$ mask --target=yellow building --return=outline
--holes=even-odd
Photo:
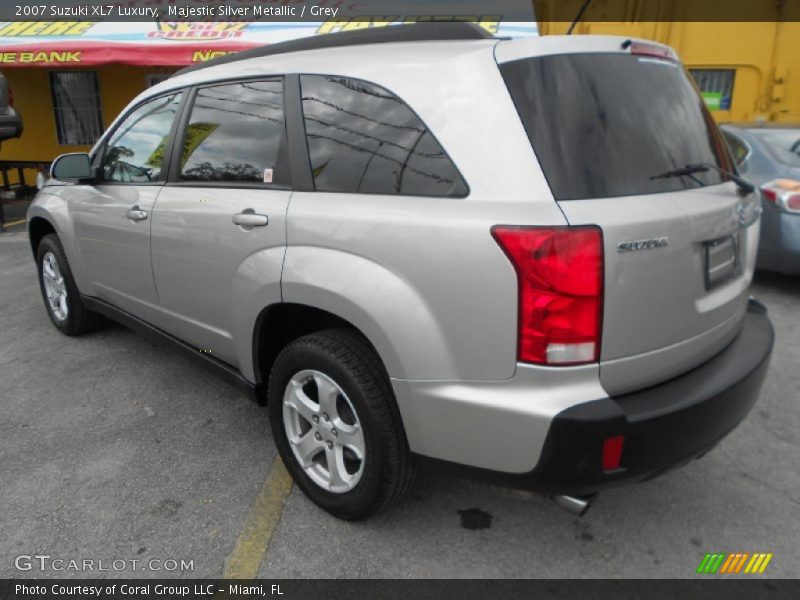
[[[13,93],[15,109],[22,115],[24,126],[22,137],[5,141],[0,148],[0,167],[5,167],[10,185],[19,183],[17,167],[21,162],[48,165],[58,154],[87,151],[127,104],[140,93],[185,66],[229,53],[316,33],[317,25],[300,26],[283,23],[204,21],[198,22],[136,22],[130,23],[81,21],[67,22],[39,21],[0,22],[0,70],[5,76]],[[35,177],[35,167],[24,170],[25,182],[31,186]]]
[[[573,33],[619,35],[650,39],[667,44],[675,48],[697,82],[718,122],[729,122],[761,120],[791,122],[800,122],[800,0],[750,0],[746,2],[703,0],[592,0]],[[583,4],[584,0],[533,0],[542,34],[564,34]],[[709,21],[716,15],[728,21]],[[749,21],[730,21],[734,18],[753,19]]]
[[[64,132],[60,122],[64,117],[55,111],[61,107],[58,101],[58,90],[63,78],[76,72],[64,70],[55,71],[39,68],[2,69],[14,96],[15,106],[23,116],[24,130],[21,138],[4,141],[0,150],[0,160],[47,161],[62,153],[88,151],[91,147],[93,139],[106,128],[127,104],[142,91],[175,71],[174,67],[142,67],[116,64],[78,71],[87,84],[83,86],[84,98],[73,93],[73,99],[78,105],[70,110],[94,113],[85,121],[88,125],[84,131]]]

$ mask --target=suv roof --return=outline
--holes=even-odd
[[[230,54],[182,69],[167,80],[143,92],[136,101],[177,87],[233,78],[298,72],[298,64],[304,65],[303,71],[363,77],[356,72],[365,71],[365,65],[380,61],[385,74],[399,69],[414,72],[410,65],[413,56],[433,69],[435,63],[442,64],[480,48],[487,50],[494,65],[528,57],[561,54],[586,53],[631,53],[629,45],[634,42],[672,52],[668,47],[655,42],[616,36],[548,36],[515,39],[493,36],[477,24],[462,22],[428,22],[409,25],[393,26],[330,34],[298,39]],[[364,60],[364,45],[373,45],[368,55],[372,60]],[[453,72],[450,65],[440,72],[444,76]],[[303,63],[293,60],[296,52],[303,56]],[[431,55],[431,44],[437,44],[436,56]]]
[[[230,54],[179,70],[175,75],[179,75],[210,67],[249,59],[303,51],[361,45],[401,42],[473,40],[498,39],[485,29],[474,23],[464,22],[422,22],[411,25],[395,26],[336,33],[287,41]]]

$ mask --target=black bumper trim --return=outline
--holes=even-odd
[[[751,300],[739,335],[729,346],[704,364],[674,379],[637,392],[576,405],[558,414],[554,419],[545,441],[538,465],[528,474],[508,474],[420,457],[422,462],[451,470],[462,475],[512,487],[536,490],[551,494],[588,495],[623,483],[644,480],[703,455],[741,422],[757,401],[768,367],[774,341],[774,332],[763,305]],[[605,438],[625,434],[620,470],[608,473],[601,469],[602,446]]]

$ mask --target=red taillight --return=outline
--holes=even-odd
[[[518,344],[518,359],[523,362],[552,365],[579,364],[599,361],[603,288],[603,243],[601,230],[595,226],[575,227],[552,227],[497,226],[492,229],[492,234],[509,258],[517,272],[519,291]]]
[[[762,198],[783,210],[789,212],[800,212],[800,181],[789,179],[777,179],[764,184],[760,189]]]
[[[603,471],[614,471],[620,468],[622,452],[625,438],[622,434],[618,436],[610,437],[604,440],[601,463]]]
[[[778,198],[776,191],[772,189],[762,188],[761,190],[763,198],[768,201],[774,204],[777,202]]]

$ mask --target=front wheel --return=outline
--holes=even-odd
[[[284,463],[299,487],[311,500],[336,517],[349,520],[364,519],[398,500],[412,485],[416,470],[387,375],[375,352],[359,335],[347,330],[329,330],[305,336],[289,344],[277,358],[269,378],[268,401],[272,433]]]
[[[37,263],[40,287],[48,314],[52,322],[62,333],[72,336],[80,335],[96,329],[102,324],[102,318],[99,314],[89,311],[82,302],[64,251],[58,236],[54,234],[48,234],[42,238],[37,250]]]

